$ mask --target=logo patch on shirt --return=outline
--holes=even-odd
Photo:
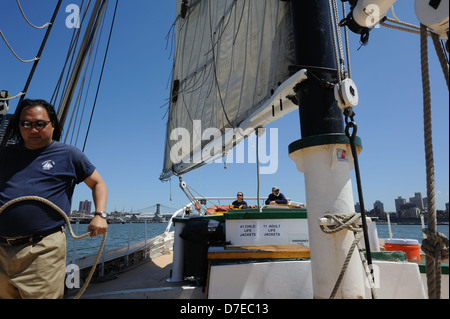
[[[52,169],[54,167],[55,163],[55,162],[51,160],[48,160],[44,162],[43,161],[42,166],[43,170],[48,171]]]

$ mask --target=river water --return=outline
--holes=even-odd
[[[112,224],[108,225],[107,239],[105,243],[104,252],[116,249],[140,242],[153,238],[161,234],[166,230],[168,223],[127,223],[125,224]],[[76,258],[92,255],[97,253],[101,243],[103,236],[99,236],[92,238],[88,237],[84,239],[74,241],[68,231],[66,225],[67,241],[67,260],[71,260],[73,255],[74,248],[76,253]],[[88,225],[86,224],[79,224],[81,225],[71,224],[72,228],[75,234],[79,236],[86,233]],[[76,247],[74,247],[74,242],[75,242]]]
[[[167,223],[129,223],[125,224],[109,224],[108,233],[104,251],[108,251],[127,246],[128,243],[132,244],[144,241],[160,235],[167,227]],[[422,228],[421,225],[391,225],[392,238],[416,239],[421,242],[423,238]],[[76,258],[96,254],[101,244],[102,236],[98,236],[95,238],[88,238],[76,241]],[[74,241],[71,236],[67,233],[67,261],[72,259],[74,248]],[[388,225],[383,225],[377,224],[377,232],[379,238],[389,238],[389,234]],[[77,225],[71,225],[76,235],[81,235],[86,233],[88,224],[81,224],[76,231]],[[437,230],[449,237],[449,225],[438,225]]]

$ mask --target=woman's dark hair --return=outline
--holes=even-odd
[[[57,116],[53,106],[49,103],[44,100],[36,99],[37,100],[25,99],[19,103],[15,112],[13,116],[10,121],[11,126],[13,131],[13,137],[16,136],[20,142],[22,142],[22,138],[19,127],[20,117],[23,110],[28,107],[35,107],[40,106],[44,108],[47,112],[54,129],[53,135],[52,139],[58,141],[60,140],[61,134],[61,130]]]

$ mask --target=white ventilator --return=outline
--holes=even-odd
[[[397,0],[359,0],[352,12],[353,18],[356,23],[362,27],[371,28],[378,24],[380,20],[384,18],[389,10]]]

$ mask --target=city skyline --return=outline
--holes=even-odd
[[[415,192],[413,197],[409,197],[407,200],[400,195],[396,198],[394,198],[395,207],[395,211],[385,211],[384,206],[385,203],[380,200],[375,200],[372,204],[371,209],[365,203],[365,211],[369,211],[378,207],[383,211],[390,213],[395,212],[400,212],[400,206],[409,203],[413,203],[417,204],[417,207],[422,211],[427,209],[427,197],[422,197],[422,192]],[[447,201],[444,208],[440,207],[436,207],[436,211],[449,211],[449,204]],[[358,201],[355,205],[355,211],[360,213],[360,206]]]

